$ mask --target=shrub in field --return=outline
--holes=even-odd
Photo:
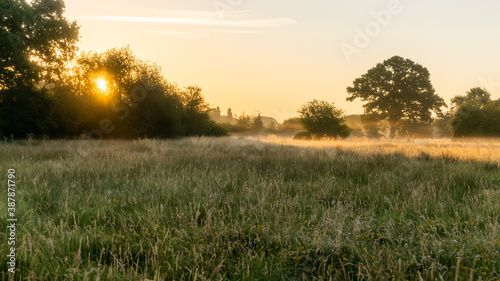
[[[320,138],[325,136],[328,137],[336,137],[345,138],[349,136],[351,130],[345,123],[345,119],[346,117],[344,111],[335,107],[333,103],[329,103],[326,101],[313,100],[307,104],[302,106],[298,111],[300,115],[299,117],[299,121],[305,130],[305,132],[301,132],[295,135],[296,138]]]

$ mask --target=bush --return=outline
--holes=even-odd
[[[333,103],[331,104],[325,101],[314,100],[303,106],[299,110],[300,115],[299,117],[299,121],[310,136],[317,137],[317,136],[338,137],[345,138],[349,136],[351,130],[345,123],[345,115],[343,111],[335,107]]]
[[[222,125],[215,122],[211,120],[210,125],[211,126],[210,131],[206,134],[209,136],[220,137],[229,135],[228,134],[228,129],[227,129]]]

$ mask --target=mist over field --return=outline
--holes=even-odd
[[[372,280],[391,279],[498,279],[500,240],[498,214],[500,198],[500,142],[496,140],[469,142],[429,141],[296,141],[289,139],[190,138],[180,140],[92,141],[27,141],[0,144],[1,168],[18,167],[17,213],[22,225],[17,234],[21,239],[17,249],[19,270],[14,279],[75,280],[271,280],[292,279],[311,280],[358,279]],[[7,248],[1,247],[2,279],[7,280],[6,264]],[[0,222],[5,227],[6,213],[2,212]],[[7,235],[2,232],[0,239],[5,240]],[[6,202],[0,201],[4,211]]]

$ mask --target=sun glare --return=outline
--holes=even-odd
[[[97,86],[101,91],[106,92],[107,90],[107,86],[108,82],[104,79],[103,78],[99,78],[97,81]]]

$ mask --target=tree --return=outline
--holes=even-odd
[[[54,87],[54,97],[59,105],[56,111],[59,120],[63,120],[60,134],[65,131],[70,137],[84,133],[99,137],[110,137],[129,138],[150,136],[155,137],[175,136],[184,134],[184,129],[179,129],[182,107],[176,86],[170,84],[164,79],[159,66],[142,60],[136,57],[128,46],[123,48],[114,48],[101,53],[93,52],[83,52],[74,61],[74,66],[61,79],[62,86]],[[105,81],[107,89],[100,89],[97,81]],[[140,118],[151,121],[147,125],[141,124]],[[161,113],[168,108],[168,113]],[[65,120],[72,120],[72,124]],[[67,127],[71,130],[63,130]]]
[[[455,109],[465,104],[468,104],[477,107],[481,107],[491,102],[491,95],[486,89],[478,87],[474,87],[476,88],[472,88],[468,91],[467,91],[465,95],[458,95],[454,97],[451,101],[452,105],[452,108]]]
[[[299,120],[306,132],[298,133],[298,136],[308,137],[321,137],[325,136],[332,137],[339,137],[344,138],[348,137],[351,130],[345,123],[345,114],[342,110],[335,107],[333,103],[329,103],[325,101],[314,100],[304,105],[298,110],[299,114]]]
[[[62,122],[60,135],[65,131],[67,135],[84,133],[93,137],[104,138],[122,138],[153,137],[168,138],[189,135],[208,135],[215,136],[224,135],[228,133],[209,118],[208,107],[199,87],[194,86],[183,89],[174,84],[170,83],[164,78],[158,65],[143,61],[135,56],[129,46],[122,48],[114,48],[101,53],[93,52],[82,53],[75,61],[74,66],[63,80],[66,86],[54,88],[56,103],[65,107],[56,109],[57,120],[72,120],[67,122]],[[104,88],[100,88],[98,81],[103,81],[108,85]]]
[[[435,120],[434,121],[434,126],[436,127],[437,131],[436,135],[439,137],[451,137],[452,135],[451,124],[451,116],[450,111],[447,111],[440,117]]]
[[[124,120],[125,130],[120,130],[117,132],[122,134],[118,137],[132,138],[136,137],[155,138],[171,138],[185,135],[185,129],[182,124],[183,110],[182,104],[179,98],[175,95],[167,93],[163,87],[159,86],[152,86],[142,81],[140,81],[134,84],[133,91],[141,92],[135,95],[137,96],[141,95],[140,100],[135,103],[138,106],[132,106],[130,110],[130,117]]]
[[[25,86],[21,86],[0,91],[0,134],[6,136],[12,136],[15,138],[25,138],[28,134],[43,135],[49,135],[58,127],[53,118],[54,100],[46,92],[46,90],[37,90],[31,87]]]
[[[243,133],[248,132],[251,130],[252,126],[251,116],[244,112],[237,118],[236,123],[233,127],[232,130],[234,133]]]
[[[76,22],[69,22],[63,15],[65,7],[62,0],[34,0],[29,3],[24,0],[3,0],[0,4],[0,89],[36,85],[43,80],[47,85],[58,79],[64,70],[64,65],[73,58],[77,48],[75,44],[78,40],[79,28]]]
[[[113,48],[101,53],[95,52],[84,52],[76,59],[75,66],[70,70],[72,74],[65,77],[65,83],[72,86],[76,92],[76,95],[97,95],[102,94],[96,85],[97,79],[102,79],[106,80],[109,86],[106,95],[116,99],[124,103],[130,102],[131,89],[140,81],[145,81],[151,85],[157,85],[162,87],[170,93],[176,90],[174,85],[169,84],[163,76],[159,65],[142,60],[135,56],[130,46],[119,48]]]
[[[452,99],[452,114],[451,121],[452,135],[455,137],[492,137],[500,136],[500,99],[493,101],[489,92],[482,88],[477,87],[471,89],[464,95],[458,95]]]
[[[2,0],[0,4],[0,114],[2,121],[0,125],[0,134],[7,135],[12,135],[17,138],[25,137],[27,134],[50,135],[56,132],[59,126],[55,117],[55,109],[56,103],[48,86],[54,86],[54,82],[59,80],[64,72],[65,64],[73,58],[76,50],[79,28],[75,22],[68,22],[63,15],[64,9],[64,2],[56,0],[34,0],[29,3],[24,0]]]
[[[263,128],[264,127],[261,114],[259,113],[254,117],[252,123],[252,130],[256,132],[256,133],[260,132]]]
[[[446,106],[443,99],[437,95],[431,83],[429,71],[424,67],[410,60],[395,56],[377,65],[359,78],[355,79],[352,87],[348,87],[347,92],[351,95],[346,98],[347,101],[353,101],[357,98],[366,103],[363,105],[365,114],[374,117],[378,120],[387,120],[390,125],[390,137],[394,139],[397,129],[400,120],[405,119],[424,121],[428,121],[432,119],[432,112],[436,113],[438,116],[442,113],[441,108]]]
[[[186,135],[190,136],[213,135],[211,136],[224,135],[228,134],[223,128],[212,120],[209,115],[209,105],[201,93],[202,89],[196,86],[188,86],[181,93],[181,99],[184,107],[183,124],[186,129]]]

